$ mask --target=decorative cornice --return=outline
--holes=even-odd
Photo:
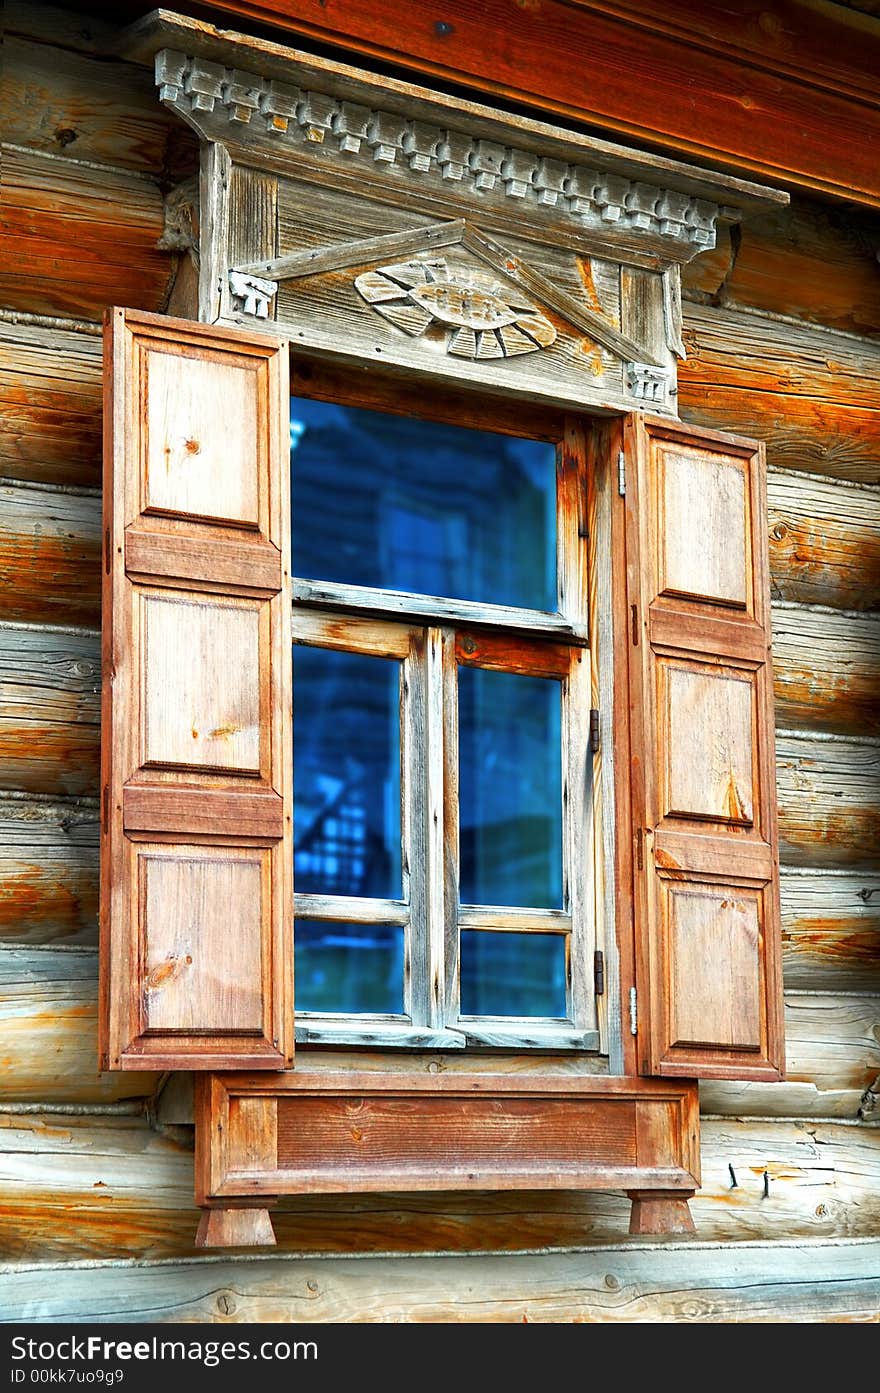
[[[618,174],[545,156],[475,135],[382,110],[166,48],[155,54],[155,72],[161,100],[181,113],[224,118],[234,130],[246,128],[281,147],[316,152],[350,163],[412,176],[414,188],[421,184],[471,194],[476,205],[513,203],[562,215],[583,232],[597,231],[604,239],[616,231],[668,244],[673,259],[681,259],[681,248],[689,255],[713,247],[718,216],[739,217],[738,212],[701,197]]]

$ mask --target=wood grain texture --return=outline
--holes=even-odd
[[[157,101],[149,72],[110,56],[106,51],[93,56],[58,43],[20,37],[7,29],[4,52],[6,115],[3,138],[12,143],[77,161],[93,161],[123,169],[156,172],[162,169],[172,118]]]
[[[880,322],[880,287],[876,267],[877,216],[875,212],[813,199],[796,191],[787,209],[751,217],[739,228],[720,224],[714,249],[701,254],[682,268],[683,298],[721,308],[758,309],[854,333],[876,336]]]
[[[880,829],[880,744],[852,739],[829,737],[820,739],[786,733],[777,736],[777,777],[781,860],[784,865],[845,866],[875,867]]]
[[[106,807],[101,853],[101,1058],[107,1068],[223,1067],[223,1061],[277,1069],[292,1057],[292,833],[290,528],[287,487],[287,345],[263,336],[227,333],[185,321],[115,310],[108,315],[106,345],[106,478],[104,516],[107,563],[103,580],[102,796]],[[231,568],[228,543],[248,543],[275,565],[272,587],[260,599],[241,596],[253,583],[245,555]],[[134,523],[144,539],[136,572],[125,535]],[[171,555],[152,573],[141,568],[164,550]]]
[[[122,1320],[128,1323],[347,1322],[577,1322],[701,1324],[723,1322],[876,1323],[880,1241],[868,1240],[787,1240],[730,1247],[678,1240],[673,1248],[635,1242],[571,1254],[345,1259],[257,1258],[151,1264],[9,1266],[2,1273],[7,1299],[2,1319],[20,1322],[95,1322]]]
[[[0,302],[9,308],[40,314],[79,317],[99,321],[107,304],[118,303],[153,309],[161,306],[173,272],[173,254],[157,247],[164,225],[162,198],[158,186],[140,175],[97,168],[68,159],[7,148],[3,151],[4,193],[2,233],[5,256],[0,281]]]
[[[880,480],[880,430],[875,407],[880,345],[806,325],[784,323],[752,313],[724,311],[686,303],[684,310],[684,336],[688,357],[679,367],[679,404],[683,419],[719,429],[750,432],[766,442],[768,463],[775,469],[789,468],[866,483]]]
[[[100,496],[91,490],[66,490],[7,482],[0,487],[0,605],[5,619],[16,621],[97,626],[100,614]]]
[[[768,475],[768,519],[772,594],[777,599],[854,610],[875,610],[880,608],[880,501],[876,488],[861,487],[785,470],[772,470]]]
[[[676,33],[663,12],[647,18],[641,6],[633,25],[633,6],[569,5],[545,0],[539,11],[495,1],[451,0],[439,29],[433,9],[423,0],[411,4],[405,28],[394,14],[361,0],[315,12],[305,0],[223,0],[217,8],[270,23],[451,80],[617,132],[673,146],[678,151],[808,187],[830,189],[877,203],[880,193],[868,151],[874,138],[874,108],[863,99],[869,89],[870,55],[876,42],[870,31],[852,34],[845,23],[834,25],[826,10],[819,31],[830,46],[826,51],[812,29],[816,12],[806,6],[785,5],[783,21],[775,5],[763,25],[755,15],[747,28],[736,24],[730,12],[722,13],[720,33],[714,33],[708,14],[703,21],[710,37],[695,36],[680,5]],[[843,92],[834,80],[830,55],[841,42],[849,60],[845,70],[854,90]],[[810,57],[793,63],[792,50],[779,40],[780,32],[789,43],[792,14]],[[589,84],[583,82],[582,54],[614,53],[614,63],[591,63]],[[760,59],[743,67],[743,33],[750,31]],[[782,72],[757,45],[764,28],[769,29],[771,50],[782,58]],[[821,86],[815,86],[815,68],[827,74]],[[844,156],[838,132],[848,132]]]
[[[773,660],[776,721],[779,727],[867,736],[880,736],[880,615],[836,611],[826,607],[793,605],[782,602],[773,605]]]
[[[96,946],[98,927],[98,801],[80,800],[59,803],[48,798],[21,797],[0,797],[0,938],[5,943],[39,944],[61,942]]]
[[[860,874],[856,872],[789,868],[781,876],[783,959],[784,979],[788,987],[824,991],[880,991],[880,872],[872,868]]]
[[[783,1063],[781,963],[778,936],[777,838],[768,564],[766,543],[764,454],[760,445],[747,439],[707,435],[635,416],[624,424],[628,473],[625,502],[629,693],[631,720],[632,838],[637,852],[633,910],[637,960],[639,1058],[642,1072],[721,1078],[779,1078]]]
[[[100,709],[100,666],[98,634],[92,631],[44,629],[0,622],[0,789],[52,794],[98,796],[98,749]]]
[[[0,959],[0,1101],[75,1102],[106,1102],[149,1095],[155,1088],[158,1075],[145,1072],[132,1075],[99,1073],[97,1067],[98,982],[96,954],[87,950],[3,948]]]
[[[12,1262],[182,1256],[193,1252],[198,1216],[193,1197],[191,1129],[178,1126],[154,1133],[143,1119],[14,1113],[0,1115],[0,1249]],[[745,1121],[734,1119],[705,1119],[701,1125],[702,1185],[691,1205],[699,1239],[722,1243],[791,1239],[872,1237],[880,1220],[880,1128],[831,1122]],[[486,1192],[284,1198],[272,1214],[281,1250],[326,1254],[445,1251],[502,1251],[618,1243],[627,1231],[629,1205],[621,1192],[510,1191],[499,1195]],[[763,1170],[772,1177],[769,1204],[763,1197]]]
[[[5,477],[27,481],[100,487],[101,478],[101,347],[99,338],[46,326],[2,323],[0,329],[0,471]]]

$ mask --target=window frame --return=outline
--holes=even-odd
[[[607,1052],[595,984],[595,953],[599,950],[602,830],[589,716],[595,705],[597,655],[589,634],[598,624],[596,587],[589,584],[594,551],[588,521],[587,418],[474,389],[457,392],[415,389],[393,370],[377,365],[353,382],[320,362],[294,355],[291,362],[291,400],[303,397],[549,442],[556,447],[557,611],[549,612],[313,580],[293,574],[293,642],[396,659],[401,665],[401,825],[403,864],[409,868],[401,900],[369,900],[294,893],[295,918],[403,925],[405,937],[405,1016],[295,1011],[296,1044],[426,1049]],[[563,883],[562,911],[458,904],[458,778],[457,675],[461,666],[534,675],[560,681]],[[527,931],[565,933],[567,1019],[462,1016],[458,1000],[461,932],[519,928]]]

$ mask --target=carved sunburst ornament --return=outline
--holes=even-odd
[[[556,331],[551,322],[509,285],[476,268],[451,267],[442,259],[414,259],[361,274],[353,282],[360,295],[381,315],[412,336],[421,335],[432,323],[449,327],[446,351],[451,355],[474,360],[518,356],[550,347],[556,339]]]

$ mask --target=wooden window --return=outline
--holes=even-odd
[[[405,397],[396,414],[339,399],[293,397],[291,413],[294,583],[294,849],[297,1038],[307,1042],[391,1044],[462,1048],[465,1044],[597,1048],[600,1039],[592,985],[593,931],[589,777],[590,662],[587,646],[586,542],[576,524],[586,465],[579,427],[555,413],[531,418],[531,436],[520,434],[514,408],[457,411],[423,398],[414,416]]]
[[[611,1072],[767,1079],[779,1076],[782,1048],[767,547],[762,450],[756,444],[633,415],[604,422],[468,397],[410,400],[402,384],[369,380],[368,397],[310,389],[340,406],[386,411],[380,421],[430,416],[448,428],[491,430],[522,451],[529,440],[555,450],[555,608],[545,607],[549,566],[472,569],[440,596],[387,583],[389,575],[442,576],[463,549],[460,520],[422,491],[397,487],[371,536],[373,573],[306,575],[290,559],[288,346],[279,338],[113,310],[107,341],[102,916],[102,1058],[107,1068],[284,1069],[293,1055],[294,902],[306,958],[334,924],[350,946],[366,936],[385,967],[327,1005],[308,978],[300,1031],[306,1039],[595,1047],[598,1018],[592,983],[593,914],[603,897],[591,874],[595,844],[608,846],[603,885],[613,886],[617,922],[603,926],[605,948],[620,955],[606,995]],[[291,676],[304,663],[305,715],[342,713],[324,691],[364,688],[371,698],[350,705],[383,728],[353,782],[337,779],[342,800],[325,816],[335,774],[300,775],[304,811],[294,824]],[[590,696],[614,693],[607,766],[614,755],[615,828],[593,826]],[[513,768],[529,769],[534,751],[546,785],[510,808],[535,818],[527,850],[543,849],[523,891],[524,840],[502,841],[494,818]],[[603,570],[587,561],[587,475],[602,489],[611,545]],[[539,992],[505,991],[497,943],[511,945],[515,978],[538,959]],[[505,479],[484,516],[490,532],[505,511]],[[294,837],[313,887],[293,887]],[[492,752],[503,788],[492,792],[479,753]],[[344,504],[329,477],[322,507],[330,517]],[[325,749],[358,754],[340,728]],[[588,633],[587,592],[594,596],[598,621]],[[490,984],[480,982],[480,956],[494,964]],[[421,547],[398,545],[420,528]],[[294,475],[294,555],[298,550]]]

